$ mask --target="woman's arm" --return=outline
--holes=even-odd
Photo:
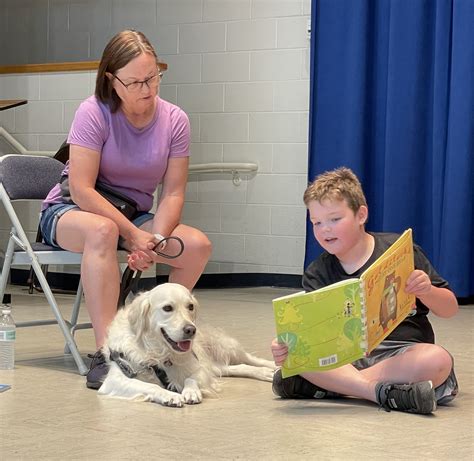
[[[152,249],[157,242],[153,235],[139,229],[135,226],[121,213],[95,190],[95,185],[98,174],[100,162],[100,153],[94,150],[76,145],[70,145],[69,172],[69,181],[71,197],[74,202],[83,210],[106,217],[114,221],[118,226],[120,235],[124,237],[130,244],[131,249],[148,250]],[[150,259],[153,255],[150,252]]]
[[[165,237],[169,236],[180,221],[185,198],[185,193],[188,175],[189,157],[181,157],[177,158],[169,158],[167,170],[163,180],[163,185],[158,206],[153,223],[153,231],[162,235]]]

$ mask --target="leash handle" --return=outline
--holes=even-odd
[[[179,237],[171,236],[170,237],[166,237],[161,239],[158,244],[154,247],[153,251],[158,255],[167,259],[174,259],[178,257],[183,253],[184,249],[184,242]],[[171,254],[165,253],[161,251],[158,251],[158,247],[164,243],[164,247],[168,247],[168,242],[170,241],[173,240],[177,241],[179,245],[179,249],[177,253],[175,254]]]
[[[184,242],[179,237],[169,236],[171,237],[166,237],[160,240],[158,244],[154,247],[153,251],[158,255],[164,258],[169,259],[174,259],[178,257],[183,253],[184,249]],[[133,288],[137,286],[142,273],[141,271],[135,271],[127,267],[123,273],[121,282],[120,287],[120,291],[118,301],[118,308],[125,306],[125,301],[127,297]],[[174,240],[178,242],[179,246],[179,251],[175,254],[170,254],[159,251],[156,249],[165,241],[165,247],[168,247],[167,243],[171,240]]]

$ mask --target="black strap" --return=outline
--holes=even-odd
[[[125,358],[124,354],[117,351],[111,351],[110,354],[110,360],[114,361],[119,367],[123,373],[123,374],[129,378],[135,378],[138,374],[131,366],[130,364]]]
[[[36,284],[37,278],[32,265],[30,266],[29,273],[27,281],[28,289],[28,294],[32,294],[34,290],[42,292],[42,288]],[[35,243],[43,242],[43,238],[40,225],[38,223],[38,226]],[[40,265],[46,277],[48,269],[48,265]]]
[[[184,242],[178,237],[171,236],[162,239],[155,247],[154,250],[156,254],[163,257],[167,259],[174,259],[178,257],[183,253],[184,249]],[[142,273],[141,271],[134,271],[128,267],[127,267],[123,273],[120,287],[120,291],[118,301],[118,308],[125,306],[125,301],[130,292],[137,289],[138,283]],[[178,242],[179,246],[179,251],[175,254],[170,254],[159,251],[157,249],[163,242],[167,242],[171,240],[174,240]]]
[[[114,351],[110,351],[110,360],[114,361],[119,367],[126,377],[133,379],[137,377],[139,372],[134,370],[131,365],[127,360],[125,356],[122,352]],[[169,380],[166,371],[162,368],[157,365],[147,366],[143,368],[151,368],[164,387],[167,388],[169,384]],[[171,365],[171,362],[168,363]]]
[[[168,388],[169,382],[169,378],[168,380],[167,374],[165,370],[156,365],[152,367],[152,368],[155,373],[156,376],[160,381],[165,388]]]

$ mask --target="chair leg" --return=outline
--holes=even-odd
[[[75,298],[71,315],[70,326],[71,324],[70,332],[73,337],[77,328],[77,324],[83,292],[82,279],[80,278]],[[64,349],[64,354],[70,354],[71,352],[67,343]]]
[[[11,264],[13,256],[14,248],[14,242],[12,238],[10,238],[7,247],[5,254],[5,258],[0,278],[0,302],[2,302],[8,281],[8,276],[9,278]]]
[[[31,255],[32,259],[32,265],[33,267],[39,282],[48,301],[53,311],[53,313],[64,336],[66,344],[74,359],[81,375],[85,375],[88,370],[78,350],[77,346],[68,326],[66,322],[63,318],[60,311],[55,298],[51,290],[39,263],[34,253]]]
[[[71,325],[74,326],[77,324],[78,317],[83,294],[82,279],[80,278],[76,294],[70,321]]]

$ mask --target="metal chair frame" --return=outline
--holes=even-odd
[[[11,267],[21,265],[31,265],[54,316],[52,319],[31,320],[16,323],[17,327],[26,327],[58,324],[66,342],[64,352],[72,354],[80,374],[85,375],[88,370],[79,352],[74,336],[76,330],[91,328],[91,323],[78,323],[78,318],[83,292],[81,280],[79,283],[73,306],[70,320],[66,320],[62,315],[56,299],[43,271],[44,266],[53,264],[60,265],[80,265],[82,260],[82,254],[59,249],[39,242],[30,242],[14,208],[13,203],[24,200],[43,200],[51,188],[58,182],[64,166],[61,162],[51,157],[32,156],[23,154],[8,154],[0,157],[0,199],[12,224],[3,266],[0,278],[0,300],[5,292],[9,277]],[[23,182],[35,181],[34,187],[26,187],[24,193],[13,176],[18,174]],[[119,263],[126,263],[126,251],[118,250]],[[29,168],[21,168],[28,164]]]

